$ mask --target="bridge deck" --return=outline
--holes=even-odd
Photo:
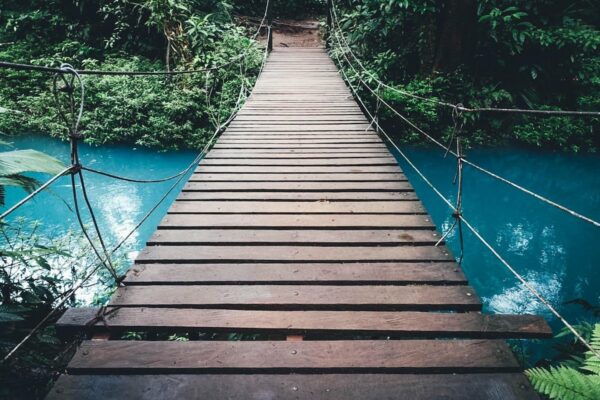
[[[105,324],[97,321],[90,329],[96,333],[109,332],[111,340],[85,340],[48,398],[172,399],[187,398],[220,399],[515,399],[536,398],[504,338],[548,337],[551,333],[543,319],[533,316],[482,315],[480,300],[445,246],[434,247],[440,236],[393,156],[370,126],[323,49],[275,49],[249,101],[192,176],[109,304]],[[83,325],[94,316],[95,310],[73,309],[58,324],[63,331]],[[158,333],[188,333],[190,342],[152,340]],[[149,332],[143,341],[119,340],[126,331]],[[231,333],[243,334],[238,341],[227,340]]]

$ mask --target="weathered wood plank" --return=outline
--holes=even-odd
[[[261,191],[249,192],[220,191],[208,192],[189,192],[185,191],[180,193],[178,200],[183,201],[210,200],[259,200],[292,201],[313,201],[317,200],[336,201],[348,200],[355,201],[389,201],[416,200],[418,196],[413,192],[358,192],[354,191],[338,192],[265,192]]]
[[[134,307],[213,308],[303,310],[370,310],[374,311],[391,310],[403,311],[407,310],[430,311],[434,310],[481,311],[481,302],[470,286],[439,286],[409,285],[397,286],[347,285],[341,286],[327,285],[159,285],[150,286],[133,286],[119,287],[110,301],[110,306]]]
[[[370,181],[368,182],[399,181],[407,181],[407,179],[403,174],[359,173],[317,174],[299,174],[289,173],[285,174],[277,173],[273,174],[261,173],[243,173],[227,174],[223,173],[215,174],[200,174],[196,173],[190,177],[189,182],[218,181],[230,181],[239,182],[243,181],[264,182],[272,182],[276,181],[283,182],[307,181],[346,182],[354,181],[359,182]]]
[[[381,145],[379,138],[345,138],[337,136],[319,139],[303,139],[293,138],[256,135],[249,136],[243,135],[238,136],[229,134],[226,138],[222,136],[218,143],[222,145],[243,146],[250,146],[254,145],[259,146],[276,146],[280,145],[301,146],[333,145],[344,144],[342,145],[352,146]]]
[[[234,399],[321,400],[344,399],[379,400],[430,400],[434,399],[457,400],[539,400],[537,396],[524,375],[515,373],[479,374],[380,374],[256,375],[207,375],[62,375],[49,394],[46,400],[71,399],[104,400],[164,400],[195,399],[212,400]]]
[[[258,201],[207,201],[185,202],[180,201],[173,204],[169,210],[169,214],[186,213],[233,213],[237,214],[254,213],[274,213],[311,214],[329,213],[334,214],[356,214],[360,213],[379,214],[422,214],[426,211],[420,201],[386,202],[351,202],[345,201],[329,202],[325,201],[309,202],[280,202]]]
[[[357,341],[240,341],[236,342],[204,341],[176,342],[126,341],[84,342],[66,369],[72,374],[110,374],[228,372],[232,373],[251,372],[403,372],[439,373],[484,372],[513,372],[518,370],[519,366],[511,351],[503,341],[493,340],[397,340]]]
[[[212,150],[206,155],[206,159],[217,158],[230,158],[253,159],[326,159],[347,158],[351,157],[358,158],[375,158],[389,156],[389,152],[385,149],[378,151],[368,149],[368,152],[362,152],[350,151],[348,152],[331,150],[328,152],[312,150],[285,151],[273,150],[258,150],[254,151],[244,150]]]
[[[312,115],[290,116],[262,116],[254,114],[249,115],[238,115],[234,121],[241,122],[281,122],[294,123],[317,122],[332,122],[341,123],[358,122],[363,123],[367,122],[366,118],[362,115],[353,114],[349,115]]]
[[[392,157],[373,157],[371,158],[332,158],[288,159],[248,159],[226,158],[209,158],[202,160],[202,165],[226,165],[253,166],[251,165],[264,166],[354,166],[358,167],[362,166],[383,165],[397,165],[396,159]]]
[[[279,181],[257,182],[248,181],[230,182],[202,182],[190,181],[184,186],[183,191],[264,191],[268,192],[275,191],[283,191],[290,192],[297,191],[301,192],[308,191],[316,191],[320,192],[325,191],[413,191],[412,186],[406,181],[358,181],[354,182],[334,181],[330,182],[316,181],[299,181],[291,182]]]
[[[203,284],[299,284],[326,285],[365,284],[391,285],[410,284],[447,285],[466,285],[466,279],[456,263],[448,262],[416,262],[404,263],[400,262],[366,263],[350,262],[352,263],[292,263],[284,264],[276,263],[212,264],[208,263],[174,264],[163,263],[157,264],[134,264],[129,271],[125,280],[127,285],[180,284],[184,285]]]
[[[425,215],[379,214],[253,214],[169,214],[160,222],[159,229],[166,228],[188,229],[213,227],[222,228],[290,228],[327,228],[331,229],[342,228],[385,228],[408,229],[431,229],[435,228],[429,217]]]
[[[244,173],[251,174],[256,173],[275,174],[284,176],[288,174],[311,174],[317,179],[319,174],[377,174],[375,173],[388,174],[392,173],[401,174],[402,170],[397,166],[392,165],[372,166],[283,166],[275,168],[267,166],[222,166],[204,165],[202,162],[194,172],[201,174],[226,173],[242,174]]]
[[[406,177],[400,173],[392,174],[394,173],[345,173],[329,174],[323,173],[319,174],[277,173],[272,174],[268,173],[240,173],[228,174],[224,173],[210,174],[202,174],[196,173],[190,177],[189,181],[194,182],[203,182],[218,181],[225,182],[229,181],[238,182],[244,181],[249,182],[296,182],[300,181],[311,182],[321,181],[330,182],[362,182],[366,181],[373,182],[382,182],[407,181]]]
[[[347,123],[342,124],[338,123],[324,124],[286,124],[284,123],[278,124],[241,123],[232,123],[228,129],[235,130],[239,130],[265,132],[269,132],[273,131],[278,132],[294,132],[298,131],[303,132],[320,132],[324,131],[331,132],[367,132],[370,128],[369,124]]]
[[[308,229],[298,230],[261,229],[158,229],[149,240],[147,244],[152,246],[165,245],[239,244],[326,244],[383,245],[405,244],[418,245],[432,245],[437,243],[439,236],[435,231],[429,230],[384,229],[370,230],[341,230],[337,229],[323,230],[312,230]]]
[[[68,310],[56,324],[60,327],[73,327],[78,325],[83,328],[95,321],[94,327],[111,331],[136,330],[170,330],[232,331],[239,332],[243,331],[291,335],[336,333],[353,334],[391,335],[396,338],[417,335],[424,338],[466,338],[487,339],[510,338],[552,338],[552,331],[543,318],[531,315],[485,315],[478,313],[392,312],[386,311],[275,311],[247,310],[182,309],[172,308],[163,309],[153,308],[107,308],[105,316],[106,324],[88,313],[88,321],[84,320],[86,312],[75,309]]]
[[[447,250],[438,246],[413,246],[407,245],[378,247],[374,246],[279,246],[275,245],[267,246],[242,246],[213,246],[209,245],[201,246],[168,246],[151,246],[144,249],[140,254],[137,260],[143,262],[247,262],[362,262],[389,261],[453,261]]]
[[[375,148],[343,148],[343,146],[324,148],[305,148],[291,149],[286,146],[282,148],[262,148],[246,149],[222,148],[213,150],[209,153],[217,157],[228,157],[249,156],[246,158],[300,158],[298,157],[307,158],[323,157],[331,155],[337,154],[336,158],[358,157],[362,158],[367,157],[380,157],[382,154],[389,155],[388,151],[385,147]]]
[[[242,152],[273,153],[277,152],[282,154],[291,153],[307,153],[322,152],[327,153],[337,151],[344,153],[351,152],[378,152],[387,151],[387,147],[382,143],[367,143],[345,144],[340,143],[330,144],[321,144],[309,143],[303,144],[281,143],[270,143],[266,144],[256,143],[232,143],[225,141],[221,141],[220,144],[213,146],[213,149],[224,150],[230,152]]]

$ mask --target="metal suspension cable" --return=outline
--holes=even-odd
[[[600,222],[571,209],[561,204],[524,187],[465,158],[463,158],[463,163],[471,167],[480,172],[485,174],[529,195],[572,216],[582,220],[595,226],[600,228]],[[385,105],[392,113],[400,118],[412,128],[426,137],[430,141],[442,149],[447,153],[451,154],[455,157],[458,157],[458,154],[436,139],[430,134],[425,131],[412,122],[399,112],[384,99],[373,89],[365,81],[344,52],[341,53],[346,62],[356,75],[361,84],[377,98],[379,102]],[[341,47],[341,43],[336,33],[334,36]],[[460,107],[457,107],[453,110],[460,110]]]
[[[224,63],[215,66],[198,69],[186,70],[164,71],[114,71],[92,70],[75,70],[80,75],[113,76],[167,76],[202,73],[219,70],[225,67],[232,65],[247,55],[253,43],[251,43],[241,52],[228,61]],[[61,68],[57,68],[18,63],[14,63],[5,61],[0,61],[0,68],[7,68],[21,70],[35,71],[39,72],[64,74],[66,72]],[[270,0],[266,0],[264,14],[257,30],[251,38],[254,42],[260,33],[261,29],[265,27],[265,23],[268,15]]]
[[[366,68],[360,59],[356,55],[351,48],[339,23],[336,4],[335,0],[333,0],[330,12],[332,16],[333,24],[337,26],[341,34],[342,39],[349,50],[352,56],[360,67],[370,78],[383,87],[390,90],[403,95],[424,101],[434,103],[446,107],[451,108],[470,113],[483,113],[487,112],[506,113],[528,114],[544,116],[570,116],[593,117],[600,117],[600,111],[557,110],[524,109],[516,108],[471,107],[466,107],[461,104],[455,104],[450,102],[422,96],[389,85],[382,81],[374,74]]]
[[[561,321],[574,336],[593,354],[600,359],[600,353],[591,346],[582,336],[552,305],[549,301],[544,298],[542,294],[525,279],[521,275],[515,268],[511,266],[461,213],[458,217],[482,244],[524,285],[542,304],[546,306],[553,315]],[[410,159],[380,125],[366,107],[364,102],[358,92],[345,73],[343,69],[340,69],[352,91],[369,116],[376,126],[378,131],[382,133],[387,140],[419,176],[448,207],[453,210],[456,209],[452,202],[443,195],[427,177]],[[340,62],[339,56],[335,55],[336,59]]]

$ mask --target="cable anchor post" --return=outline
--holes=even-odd
[[[381,88],[381,84],[378,84],[377,88],[376,88],[374,93],[376,98],[376,107],[372,117],[371,121],[368,126],[365,130],[365,132],[372,128],[374,126],[377,133],[379,133],[380,129],[379,128],[379,113],[381,106],[381,96],[379,92]]]
[[[328,50],[331,48],[331,44],[332,24],[332,15],[333,9],[332,0],[327,0],[326,7],[326,31],[325,35],[326,35],[325,45]]]
[[[272,6],[270,1],[268,1],[267,6],[266,14],[267,20],[267,49],[268,53],[272,52],[273,48],[273,33],[272,29],[273,21],[272,10]]]

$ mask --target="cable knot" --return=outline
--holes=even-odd
[[[83,167],[80,163],[76,162],[77,163],[72,164],[70,170],[70,174],[75,175],[80,172],[83,168]]]
[[[80,140],[84,138],[84,134],[79,130],[75,130],[77,131],[70,131],[69,133],[69,137],[76,140]]]

